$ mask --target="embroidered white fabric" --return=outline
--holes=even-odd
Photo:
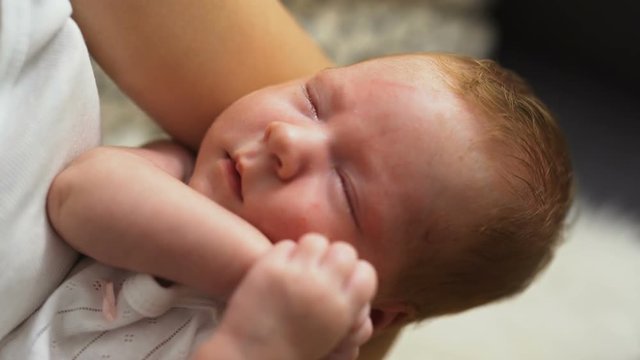
[[[201,341],[209,337],[217,323],[218,313],[218,304],[184,287],[177,286],[161,287],[150,275],[138,274],[110,267],[85,258],[73,271],[72,275],[54,292],[40,309],[0,344],[0,359],[11,359],[186,359]]]

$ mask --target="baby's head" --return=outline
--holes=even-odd
[[[307,232],[320,232],[332,239],[349,242],[377,268],[380,284],[373,319],[380,328],[400,322],[459,311],[521,291],[550,258],[570,202],[571,176],[568,155],[560,133],[545,107],[534,97],[519,79],[489,62],[448,55],[407,55],[373,60],[343,68],[328,69],[314,76],[259,90],[235,102],[216,120],[204,138],[190,185],[253,224],[272,240],[295,239]]]
[[[573,186],[571,163],[564,138],[550,112],[520,77],[491,61],[448,55],[431,55],[430,59],[436,67],[449,87],[465,104],[481,128],[477,136],[475,145],[485,162],[479,165],[491,180],[485,183],[484,192],[468,198],[468,202],[460,207],[476,206],[476,217],[468,217],[469,221],[456,232],[454,223],[440,222],[436,227],[451,228],[450,237],[433,239],[438,243],[431,246],[418,242],[414,251],[424,255],[414,257],[407,265],[395,291],[408,299],[416,299],[413,305],[421,318],[456,312],[516,294],[525,289],[549,262],[562,235],[565,219],[572,200]],[[434,271],[427,268],[430,264]]]

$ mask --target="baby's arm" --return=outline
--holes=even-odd
[[[167,142],[142,149],[106,147],[94,149],[77,159],[54,180],[48,196],[48,212],[52,225],[67,242],[79,251],[109,265],[161,277],[193,287],[213,296],[229,296],[251,265],[272,245],[256,228],[181,182],[190,172],[193,160],[189,153],[177,145]]]
[[[280,242],[254,265],[232,297],[221,323],[211,339],[201,346],[195,358],[199,360],[211,359],[238,360],[246,359],[311,360],[326,357],[345,337],[352,347],[336,355],[330,359],[350,360],[357,356],[357,347],[367,340],[373,330],[368,314],[368,304],[374,295],[376,283],[375,271],[368,263],[358,260],[355,251],[349,245],[342,243],[329,243],[323,236],[311,234],[303,236],[297,244],[290,241]]]

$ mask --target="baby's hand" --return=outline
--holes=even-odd
[[[330,354],[322,360],[354,360],[358,358],[360,348],[371,336],[373,332],[373,327],[370,315],[370,306],[367,304],[361,311],[359,316],[347,335],[342,340],[333,350]]]
[[[375,272],[370,264],[357,258],[355,250],[346,243],[329,243],[325,237],[313,234],[302,236],[298,244],[291,241],[282,241],[253,266],[232,297],[224,318],[218,330],[223,335],[236,340],[246,358],[275,359],[317,359],[327,356],[332,349],[343,350],[350,354],[367,339],[371,332],[371,325],[368,319],[368,304],[374,295],[376,284]],[[339,359],[347,359],[354,355],[340,355]]]

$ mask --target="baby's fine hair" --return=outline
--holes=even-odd
[[[426,55],[426,60],[435,63],[452,90],[476,112],[485,124],[484,144],[496,173],[505,185],[508,200],[490,210],[481,223],[469,228],[467,245],[453,258],[442,264],[436,259],[409,262],[398,290],[412,303],[420,319],[442,314],[457,312],[522,292],[550,261],[564,230],[566,217],[572,200],[573,186],[571,163],[566,143],[556,122],[548,109],[536,96],[523,79],[490,60],[479,60],[457,55]],[[417,285],[427,277],[427,285]],[[434,267],[438,270],[434,278]]]

